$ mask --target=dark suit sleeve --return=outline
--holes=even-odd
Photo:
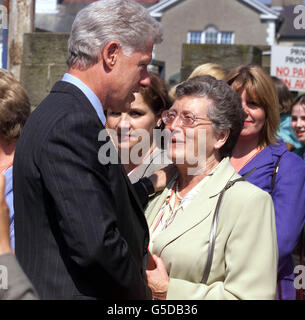
[[[91,280],[91,285],[95,288],[96,292],[106,298],[141,299],[151,298],[151,294],[143,275],[140,271],[141,267],[135,262],[127,243],[121,235],[117,225],[117,217],[115,213],[115,200],[108,177],[107,167],[98,163],[98,135],[99,128],[96,120],[84,113],[75,113],[61,119],[48,134],[40,155],[40,161],[41,174],[56,214],[55,218],[67,246],[69,256],[77,265]]]
[[[133,184],[133,186],[137,194],[143,208],[145,208],[149,200],[147,191],[146,191],[141,182],[137,182]]]
[[[38,296],[36,292],[31,283],[24,273],[19,264],[16,258],[13,254],[4,254],[0,256],[0,264],[1,268],[6,268],[5,277],[2,270],[1,276],[7,278],[7,286],[5,286],[2,278],[2,284],[0,290],[0,300],[37,300]]]

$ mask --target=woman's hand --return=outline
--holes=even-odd
[[[169,278],[165,267],[163,261],[159,256],[153,255],[152,257],[156,266],[155,269],[150,270],[146,270],[148,285],[152,291],[152,295],[154,299],[163,300],[167,299],[166,298],[167,292],[169,284]]]
[[[152,175],[148,177],[151,181],[154,187],[155,192],[163,191],[163,190],[169,182],[173,176],[177,171],[176,166],[173,164],[171,164],[153,173]]]

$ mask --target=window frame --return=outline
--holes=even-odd
[[[201,31],[194,30],[188,31],[187,38],[187,43],[190,44],[224,44],[233,45],[235,42],[235,33],[232,31],[219,31],[219,29],[214,25],[208,25]],[[213,28],[218,31],[217,32],[216,42],[206,42],[207,40],[207,36],[206,38],[207,32],[207,31],[209,28]],[[200,42],[191,42],[193,32],[194,33],[201,33]],[[222,42],[223,37],[227,34],[230,35],[230,42]]]

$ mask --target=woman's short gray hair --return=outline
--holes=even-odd
[[[221,80],[217,80],[211,76],[197,76],[182,83],[176,88],[177,99],[178,99],[184,96],[195,96],[209,99],[212,103],[208,106],[207,115],[211,120],[214,129],[216,133],[220,133],[227,129],[230,129],[229,137],[223,147],[219,150],[221,158],[228,156],[231,156],[233,149],[243,128],[244,122],[246,115],[242,107],[240,96],[227,84]]]
[[[133,0],[102,0],[94,2],[83,9],[78,13],[73,23],[68,45],[68,57],[67,62],[68,66],[83,70],[97,63],[101,52],[107,43],[111,41],[117,41],[120,45],[125,55],[130,55],[132,52],[144,50],[149,42],[157,43],[161,43],[163,33],[161,24],[151,16],[145,8]]]

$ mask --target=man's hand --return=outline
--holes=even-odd
[[[5,201],[5,179],[3,175],[0,175],[0,254],[12,253],[11,252],[10,240],[9,235],[9,220],[10,222],[9,213],[9,209]]]
[[[169,182],[171,178],[172,178],[176,171],[177,170],[175,165],[173,164],[171,164],[157,171],[149,177],[149,178],[153,184],[155,192],[158,192],[163,190]]]
[[[148,285],[151,289],[153,298],[159,300],[165,300],[166,298],[168,288],[169,284],[169,278],[165,267],[162,258],[159,257],[155,255],[152,256],[156,267],[154,269],[150,270],[146,270],[146,273]]]

